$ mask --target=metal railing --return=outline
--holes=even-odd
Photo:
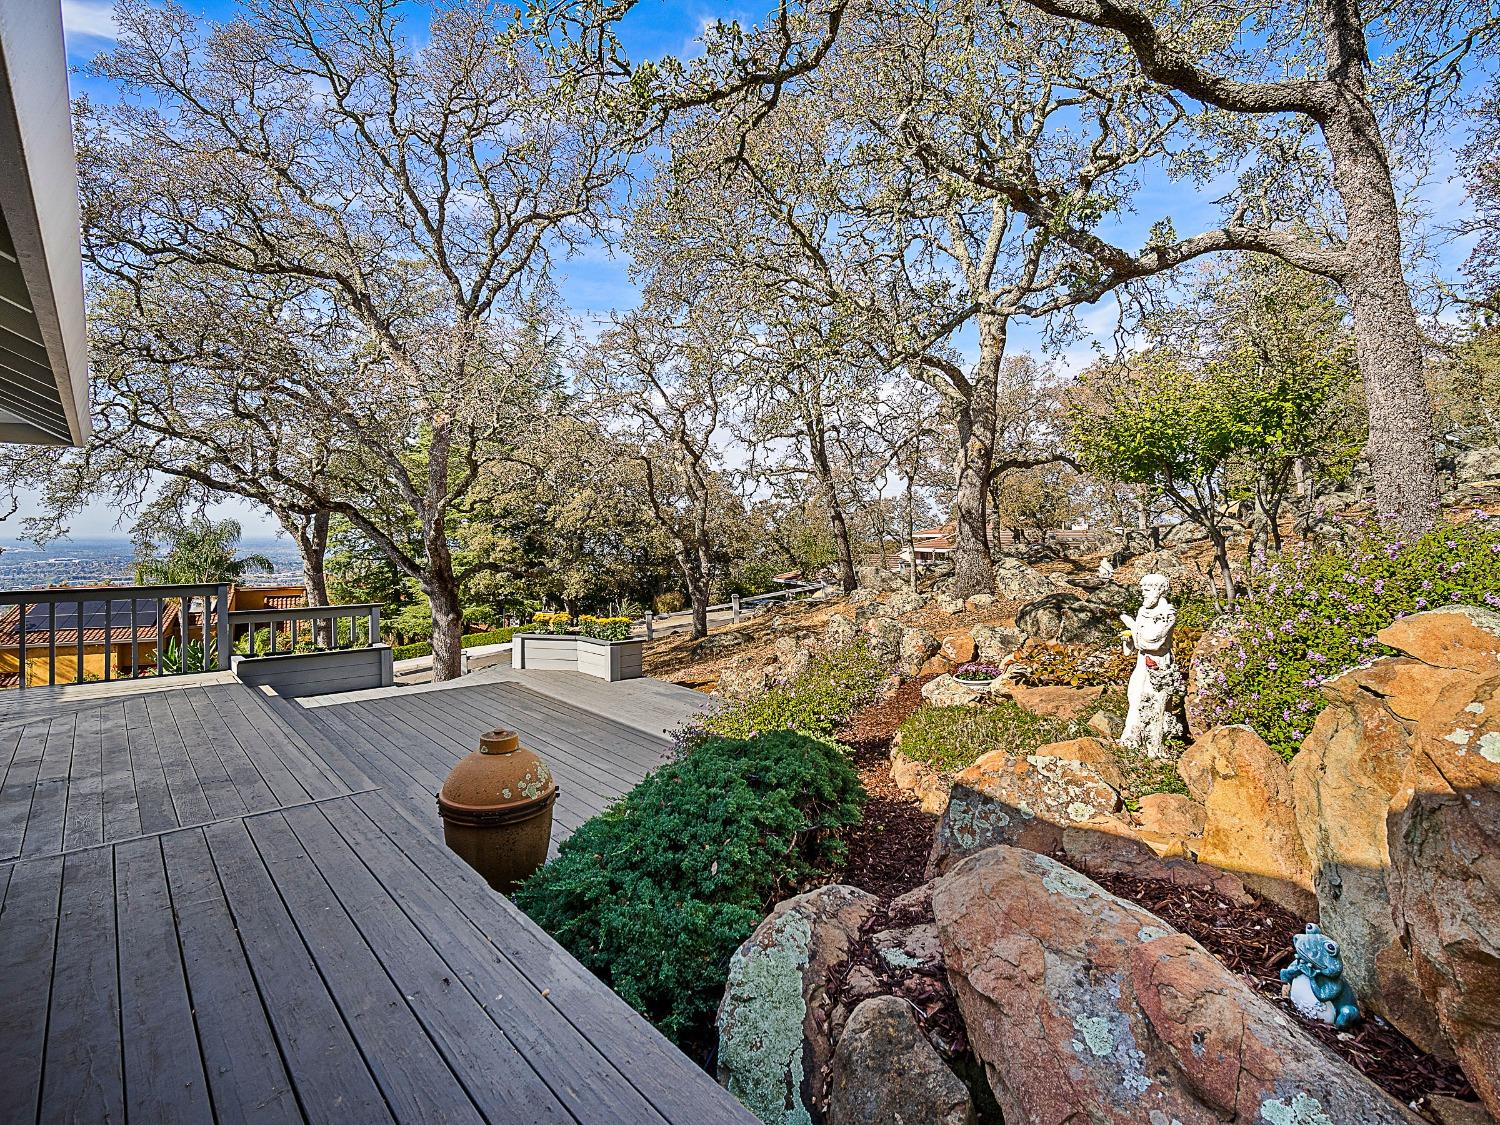
[[[232,611],[228,616],[237,647],[244,639],[244,655],[279,655],[297,652],[338,650],[367,647],[380,643],[381,606],[378,602],[341,605],[265,610]],[[341,631],[340,622],[348,622],[347,632]],[[303,624],[307,625],[305,642]],[[365,636],[360,639],[361,625]]]
[[[735,593],[729,602],[708,606],[706,612],[711,613],[731,610],[732,622],[738,623],[746,607],[757,608],[778,601],[789,601],[795,597],[805,595],[820,594],[826,590],[826,583],[818,582],[788,587],[767,593],[743,598]],[[647,640],[654,639],[659,617],[648,610],[644,616],[645,636]],[[664,617],[691,616],[692,610],[687,609],[670,615],[659,615]]]
[[[177,584],[169,585],[72,589],[60,588],[0,592],[0,621],[6,625],[0,637],[0,675],[10,673],[13,662],[19,687],[43,686],[40,652],[45,651],[45,685],[131,678],[146,675],[182,675],[229,668],[228,620],[220,610],[228,604],[227,584]],[[58,677],[60,659],[64,669],[71,659],[72,676]],[[9,607],[18,607],[14,629],[9,628]]]

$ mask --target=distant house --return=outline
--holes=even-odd
[[[21,687],[23,646],[27,686],[52,682],[72,682],[78,679],[81,663],[83,680],[132,677],[155,671],[158,640],[181,635],[180,607],[176,600],[159,601],[154,597],[129,598],[123,588],[92,587],[77,589],[82,601],[28,605],[23,626],[20,606],[8,606],[0,614],[0,687]],[[108,598],[88,595],[109,590]],[[190,637],[199,628],[190,620]],[[53,645],[46,643],[50,634],[56,637]]]
[[[301,608],[307,605],[307,596],[305,587],[301,585],[277,585],[279,586],[230,587],[230,611],[280,610]],[[251,625],[232,625],[231,640],[238,642],[249,632]],[[279,631],[286,632],[288,627],[282,626]],[[263,632],[268,627],[260,626]]]
[[[940,561],[954,549],[954,539],[955,525],[949,524],[913,531],[912,543],[903,549],[899,558],[901,567],[909,565],[914,558],[919,566],[931,565]]]

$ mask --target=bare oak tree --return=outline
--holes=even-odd
[[[124,0],[115,11],[120,33],[114,50],[94,62],[95,73],[118,84],[123,100],[113,105],[79,105],[91,268],[122,279],[139,278],[174,262],[300,283],[299,329],[361,359],[353,380],[316,378],[282,388],[309,424],[339,435],[357,486],[326,497],[309,482],[290,481],[309,501],[346,517],[424,590],[433,605],[434,676],[457,675],[462,617],[450,535],[482,466],[525,413],[524,401],[549,316],[546,283],[553,256],[596,234],[621,164],[584,79],[548,70],[542,51],[523,31],[521,13],[475,2],[423,13],[391,0],[261,0],[224,25],[195,21],[179,7]],[[426,15],[424,46],[412,46],[402,28]]]

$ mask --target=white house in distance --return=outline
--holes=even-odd
[[[72,141],[68,82],[60,5],[49,0],[0,0],[0,442],[61,445],[82,444],[90,430],[86,346],[75,156]]]

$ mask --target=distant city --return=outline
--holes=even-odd
[[[36,588],[57,585],[133,584],[135,554],[132,542],[124,539],[96,540],[70,540],[59,540],[41,549],[32,544],[0,540],[0,591]],[[255,552],[267,555],[277,568],[273,574],[254,574],[249,581],[262,585],[302,583],[302,575],[296,550],[286,540],[242,541],[241,553]]]

